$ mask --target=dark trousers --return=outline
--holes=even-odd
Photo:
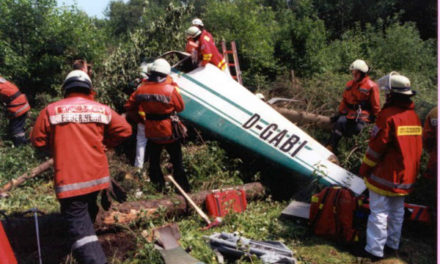
[[[190,192],[190,186],[184,171],[182,157],[181,145],[179,141],[176,141],[172,143],[164,144],[159,144],[149,140],[148,145],[147,151],[149,159],[149,176],[151,180],[157,187],[160,191],[164,190],[165,183],[163,175],[160,164],[160,158],[162,150],[164,147],[170,156],[170,160],[173,166],[173,176],[178,183],[185,191]]]
[[[333,149],[335,151],[336,151],[338,143],[343,136],[347,137],[351,137],[360,133],[364,127],[366,123],[364,121],[360,120],[357,121],[353,119],[347,119],[346,116],[340,116],[334,125],[331,136],[328,143]]]
[[[68,231],[69,236],[72,240],[72,252],[74,257],[78,263],[87,264],[104,264],[108,262],[96,235],[93,224],[96,218],[99,208],[97,205],[97,198],[98,192],[88,194],[69,198],[61,199],[59,201],[61,205],[61,212],[68,225]]]
[[[25,129],[24,129],[27,116],[27,113],[16,118],[10,119],[9,124],[9,134],[14,144],[14,146],[18,146],[20,145],[27,144],[27,140],[25,134]]]

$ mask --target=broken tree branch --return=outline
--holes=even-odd
[[[30,178],[33,178],[37,176],[43,172],[47,170],[53,166],[53,159],[51,158],[38,166],[34,168],[29,172],[27,172],[17,178],[13,179],[12,179],[7,183],[0,189],[0,193],[4,193],[10,191],[11,189],[16,187],[20,185]]]

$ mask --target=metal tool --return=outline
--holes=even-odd
[[[44,215],[44,213],[40,211],[36,208],[32,208],[24,213],[25,214],[29,213],[33,213],[35,225],[36,233],[36,238],[38,250],[39,264],[43,264],[42,259],[41,249],[40,240],[39,229],[38,214]]]
[[[266,102],[271,105],[272,105],[279,102],[304,102],[301,100],[293,99],[277,97],[275,97],[270,99]]]
[[[235,259],[245,255],[245,256],[254,255],[258,256],[264,263],[271,264],[295,264],[298,262],[294,257],[294,253],[281,242],[273,241],[256,241],[241,236],[237,233],[229,233],[224,232],[220,233],[215,233],[210,236],[204,236],[204,238],[209,240],[210,247],[226,257],[230,257]]]

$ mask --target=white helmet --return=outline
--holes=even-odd
[[[386,93],[396,93],[405,95],[412,96],[416,94],[416,92],[411,89],[411,84],[409,79],[405,76],[401,75],[397,72],[394,71],[389,74],[380,78],[377,82],[379,86],[383,91],[384,89]]]
[[[188,37],[195,38],[199,36],[202,32],[201,31],[198,27],[194,26],[189,27],[186,31],[187,38]]]
[[[149,70],[149,72],[153,72],[160,73],[165,75],[169,75],[171,72],[171,67],[169,63],[165,59],[161,58],[157,59],[152,63],[152,64]]]
[[[358,70],[364,73],[367,73],[369,69],[368,65],[367,64],[364,60],[358,59],[357,59],[350,65],[349,69],[350,71],[354,70]]]
[[[204,27],[204,25],[201,19],[197,18],[196,18],[192,20],[192,26],[199,26]]]
[[[66,90],[76,87],[81,87],[85,88],[92,89],[92,83],[90,78],[87,73],[81,70],[74,70],[69,73],[66,77],[63,83],[63,89]]]
[[[256,97],[263,101],[265,101],[265,96],[261,93],[256,93],[256,95],[255,93]]]
[[[150,63],[142,62],[139,68],[140,76],[144,78],[147,78],[150,71],[151,67],[153,63]]]

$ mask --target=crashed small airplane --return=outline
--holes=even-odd
[[[177,56],[180,60],[172,67],[172,76],[179,88],[186,105],[185,110],[179,115],[184,119],[196,124],[213,133],[225,139],[254,152],[298,174],[311,177],[319,177],[320,182],[327,185],[337,185],[349,188],[357,195],[361,194],[366,188],[362,179],[356,175],[333,163],[328,158],[335,155],[271,107],[233,79],[213,65],[208,64],[204,67],[193,67],[188,53],[171,51],[161,57]]]

